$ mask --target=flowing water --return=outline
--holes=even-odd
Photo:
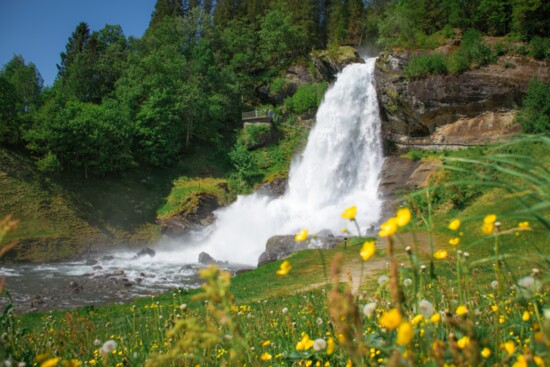
[[[215,224],[190,236],[184,243],[175,241],[158,245],[156,256],[151,259],[147,256],[136,259],[133,253],[125,252],[113,253],[111,258],[101,260],[96,264],[77,262],[43,266],[25,265],[1,269],[8,277],[8,286],[13,290],[17,303],[39,302],[33,298],[38,290],[59,306],[65,305],[48,294],[71,291],[67,306],[99,303],[132,297],[179,286],[195,286],[198,282],[196,275],[196,263],[200,252],[206,252],[218,260],[234,264],[256,265],[260,254],[264,251],[266,242],[272,235],[293,234],[305,228],[312,234],[322,231],[339,235],[343,227],[348,227],[352,233],[357,230],[339,215],[349,206],[356,205],[358,209],[356,220],[360,223],[362,234],[379,220],[381,201],[378,196],[378,180],[383,161],[380,134],[380,120],[373,78],[375,58],[370,58],[363,64],[350,64],[339,74],[336,82],[327,92],[317,113],[316,120],[303,153],[292,161],[287,191],[282,197],[275,199],[259,194],[240,196],[234,204],[217,211]]]

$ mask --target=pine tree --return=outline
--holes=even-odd
[[[347,38],[348,43],[357,45],[361,43],[363,37],[364,23],[364,6],[362,0],[347,0],[346,3],[348,17]]]
[[[75,30],[72,34],[66,46],[66,51],[60,54],[61,58],[61,63],[57,65],[58,71],[58,78],[63,78],[66,74],[68,69],[74,61],[77,55],[83,51],[86,44],[90,37],[90,32],[87,23],[82,22],[78,24]]]

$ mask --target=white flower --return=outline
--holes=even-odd
[[[315,339],[313,343],[313,350],[317,352],[325,349],[327,345],[326,341],[324,339],[320,338],[316,339]]]
[[[408,287],[412,285],[412,279],[408,278],[404,279],[403,283],[405,287]]]
[[[316,321],[319,326],[323,324],[323,322],[322,318],[318,317]]]
[[[490,285],[492,289],[496,289],[498,287],[499,283],[497,280],[493,280],[490,284]]]
[[[533,296],[533,292],[539,289],[540,287],[540,282],[536,279],[530,276],[526,276],[526,277],[521,278],[518,282],[520,292],[524,298],[532,297]]]
[[[109,340],[105,342],[102,347],[101,350],[103,353],[108,354],[115,350],[117,347],[117,343],[113,340]]]
[[[288,308],[286,307],[285,306],[282,310],[282,313],[285,314],[288,312]]]
[[[369,317],[369,318],[373,316],[375,312],[377,305],[375,302],[373,302],[366,304],[363,308],[363,312],[365,316]]]
[[[425,318],[429,318],[434,312],[434,308],[432,303],[426,300],[421,300],[419,303],[419,313],[423,315]]]
[[[179,307],[182,312],[183,312],[187,309],[187,305],[185,304],[181,304]]]
[[[101,344],[101,341],[99,339],[95,339],[93,343],[94,346],[97,347]]]
[[[378,285],[381,286],[385,286],[389,281],[389,280],[388,276],[384,275],[383,275],[378,278]]]
[[[543,310],[544,315],[545,319],[550,319],[550,309],[547,308]]]

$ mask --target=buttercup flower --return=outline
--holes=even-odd
[[[467,336],[465,336],[463,337],[457,341],[457,344],[460,349],[464,349],[466,347],[470,344],[470,338]]]
[[[448,252],[445,250],[440,249],[435,252],[433,256],[437,259],[444,259],[448,256]]]
[[[400,313],[397,309],[392,309],[381,316],[379,321],[382,326],[387,328],[390,329],[394,329],[398,327],[401,323],[402,321],[402,317]]]
[[[466,306],[462,305],[461,305],[457,307],[456,312],[457,315],[460,316],[464,315],[468,313],[468,310]]]
[[[454,245],[452,246],[457,246],[460,242],[460,238],[458,237],[454,237],[456,238],[453,238],[449,240],[449,244]]]
[[[58,362],[59,362],[60,358],[52,358],[54,359],[50,359],[44,362],[39,366],[43,367],[52,367],[57,366]]]
[[[409,209],[410,208],[402,208],[397,211],[396,218],[396,222],[399,227],[401,227],[405,226],[410,222],[411,218],[411,213]]]
[[[272,358],[271,354],[270,354],[266,352],[264,353],[260,356],[260,359],[264,361],[268,361],[272,359]]]
[[[329,357],[334,352],[335,348],[335,343],[333,338],[329,338],[328,340],[326,352]]]
[[[488,358],[491,354],[491,350],[489,348],[485,347],[481,352],[481,354],[484,358]]]
[[[276,274],[279,275],[287,275],[290,271],[292,267],[289,261],[286,260],[280,265],[280,269],[276,271]]]
[[[397,230],[398,226],[396,218],[392,217],[393,218],[389,218],[386,222],[381,225],[381,229],[379,232],[379,236],[382,237],[387,237],[394,234]]]
[[[314,344],[314,340],[313,342],[309,337],[308,334],[303,333],[302,335],[302,339],[301,341],[297,343],[296,348],[297,351],[306,350],[308,350],[312,348]]]
[[[357,207],[356,206],[352,206],[348,208],[341,214],[341,216],[342,218],[350,220],[354,220],[356,216],[357,211]]]
[[[458,219],[455,219],[451,221],[448,226],[449,229],[455,231],[460,227],[461,223],[462,222]]]
[[[306,229],[302,229],[297,235],[296,233],[295,240],[297,242],[301,242],[307,239],[308,235],[308,230]]]
[[[375,242],[373,241],[366,241],[363,245],[360,251],[360,255],[365,262],[367,260],[375,254],[376,250]]]
[[[528,228],[529,228],[529,222],[527,221],[522,222],[518,223],[518,227],[523,229]]]
[[[396,344],[404,346],[404,345],[408,345],[412,340],[414,336],[414,332],[412,327],[410,323],[406,321],[399,325],[397,332]]]
[[[497,219],[496,215],[492,214],[489,214],[484,218],[484,222],[482,226],[481,230],[483,234],[489,235],[493,234],[496,220]]]

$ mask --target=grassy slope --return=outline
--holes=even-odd
[[[65,173],[60,177],[49,179],[45,178],[36,172],[33,162],[26,156],[0,148],[0,215],[12,214],[14,218],[21,221],[16,231],[7,237],[21,242],[10,256],[18,260],[40,261],[61,259],[119,244],[131,245],[148,243],[158,237],[158,232],[155,222],[158,208],[163,205],[172,187],[172,181],[184,175],[222,176],[227,171],[223,161],[219,161],[210,150],[199,152],[191,157],[182,161],[178,166],[167,169],[147,170],[128,172],[116,178],[109,177],[84,179],[76,173]]]

